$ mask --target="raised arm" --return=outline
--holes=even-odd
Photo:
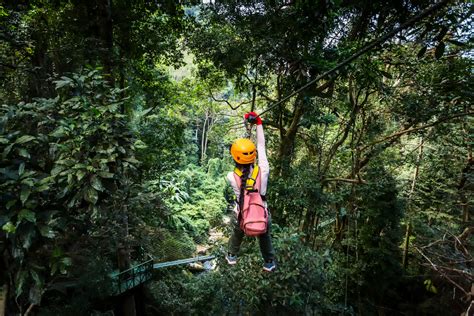
[[[266,149],[263,125],[257,125],[256,131],[257,139],[258,164],[261,174],[261,185],[260,194],[264,195],[266,194],[269,175],[269,165],[266,153]]]
[[[269,175],[269,165],[266,153],[266,149],[264,133],[262,121],[260,117],[255,112],[251,112],[244,115],[247,120],[251,115],[255,120],[256,126],[257,145],[258,161],[258,165],[260,169],[261,175],[261,182],[260,195],[265,195],[266,194]]]

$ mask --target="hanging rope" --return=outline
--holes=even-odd
[[[269,107],[260,113],[259,116],[263,115],[282,103],[311,86],[318,81],[334,73],[341,68],[347,65],[362,55],[373,49],[375,47],[382,44],[386,41],[394,36],[401,31],[411,26],[420,20],[430,15],[439,10],[450,2],[450,0],[442,0],[415,16],[409,19],[398,27],[394,29],[385,35],[371,42],[354,54],[348,58],[339,63],[335,66],[329,70],[318,76],[285,97],[269,106]],[[230,125],[232,127],[242,123]]]

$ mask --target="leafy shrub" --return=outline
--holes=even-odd
[[[244,241],[244,246],[236,266],[228,266],[223,258],[218,258],[218,268],[214,271],[195,276],[185,274],[176,279],[176,273],[169,279],[162,280],[159,286],[152,285],[152,290],[161,310],[166,313],[172,311],[193,314],[232,314],[282,313],[315,314],[328,312],[331,305],[325,298],[323,291],[325,282],[330,282],[325,275],[324,258],[303,244],[301,235],[289,229],[280,229],[275,224],[274,245],[277,251],[278,269],[273,273],[267,273],[262,270],[262,260],[257,243],[250,240]],[[172,297],[174,301],[186,307],[186,311],[166,301],[166,297]],[[175,283],[172,287],[169,282]]]
[[[168,224],[170,228],[177,230],[184,230],[194,237],[202,237],[206,235],[211,226],[219,223],[227,205],[223,195],[225,183],[224,176],[214,177],[203,170],[204,168],[193,165],[189,165],[186,169],[172,172],[165,176],[160,180],[151,181],[149,184],[155,186],[155,190],[160,190],[163,194],[163,200],[170,212]]]
[[[8,254],[5,258],[13,295],[20,310],[30,304],[39,304],[44,293],[52,288],[57,278],[68,276],[72,270],[83,271],[90,256],[99,256],[103,259],[109,254],[114,259],[112,248],[120,229],[119,217],[123,200],[127,195],[127,174],[138,161],[134,157],[133,141],[120,110],[125,101],[122,90],[111,88],[97,70],[82,74],[74,74],[70,77],[62,77],[56,83],[58,95],[52,99],[38,99],[31,103],[4,105],[0,108],[0,151],[2,155],[0,166],[0,202],[5,208],[0,217],[0,239]]]

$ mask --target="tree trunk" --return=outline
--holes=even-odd
[[[118,265],[119,271],[123,271],[131,267],[130,249],[127,242],[128,234],[128,222],[127,209],[128,208],[124,207],[123,212],[123,243],[119,244],[117,253]],[[124,316],[136,316],[135,300],[133,292],[131,291],[125,293],[123,299],[121,303],[121,309]]]
[[[403,254],[402,261],[403,269],[407,270],[408,264],[409,240],[411,232],[411,224],[409,221],[406,226],[405,241],[404,240]]]
[[[112,0],[101,0],[99,3],[99,23],[101,32],[100,36],[105,48],[103,53],[101,57],[104,67],[105,71],[108,75],[108,80],[113,87],[115,80],[113,73],[114,64],[113,51],[113,32],[112,9]]]
[[[288,176],[290,170],[290,166],[295,144],[295,142],[300,120],[304,113],[302,101],[302,97],[298,96],[295,102],[295,107],[291,124],[284,134],[281,136],[280,143],[277,155],[278,159],[278,164],[276,168],[276,173],[281,177]]]
[[[5,316],[6,314],[6,305],[8,294],[8,288],[7,284],[3,285],[0,285],[0,316]]]
[[[206,156],[206,152],[207,134],[207,130],[208,116],[208,112],[206,109],[205,116],[202,128],[201,139],[201,155],[200,159],[201,165],[204,165]]]
[[[466,120],[464,120],[463,125],[464,138],[468,148],[467,162],[461,173],[461,179],[458,186],[458,192],[460,200],[461,207],[462,213],[462,219],[463,223],[468,224],[470,220],[470,208],[468,195],[466,194],[468,190],[465,185],[469,183],[468,177],[473,174],[474,168],[474,162],[470,137],[469,128],[467,124]],[[464,112],[468,111],[467,107],[464,107]]]
[[[419,147],[419,151],[414,172],[411,186],[410,191],[408,197],[407,208],[408,216],[407,220],[405,238],[403,250],[402,261],[403,268],[406,270],[408,266],[408,260],[409,248],[410,238],[412,227],[410,218],[411,208],[411,203],[415,189],[416,183],[419,176],[420,167],[423,156],[423,148],[424,140],[421,136]]]

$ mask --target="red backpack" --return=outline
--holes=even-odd
[[[255,166],[250,177],[246,179],[244,188],[242,185],[242,172],[237,167],[234,171],[234,177],[237,184],[240,189],[239,213],[238,218],[240,225],[240,227],[247,236],[257,236],[266,233],[268,224],[268,214],[259,191],[261,182],[259,168]]]

